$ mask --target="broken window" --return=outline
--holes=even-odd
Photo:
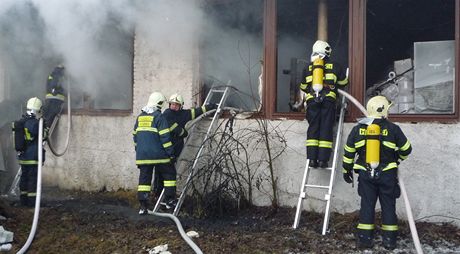
[[[89,61],[83,75],[77,77],[73,76],[69,78],[69,82],[71,94],[72,109],[80,110],[85,112],[111,110],[127,110],[131,111],[132,107],[133,69],[133,51],[134,37],[132,31],[126,30],[120,20],[113,16],[107,20],[94,37],[94,48],[95,52]]]
[[[298,107],[302,102],[299,85],[302,80],[302,71],[310,62],[310,58],[312,46],[317,39],[321,39],[327,41],[332,48],[331,60],[338,63],[345,70],[348,66],[348,1],[344,0],[336,0],[332,1],[320,0],[278,0],[277,5],[277,80],[276,112],[286,112],[302,110]]]
[[[454,76],[455,68],[455,0],[445,0],[441,1],[429,0],[422,1],[418,0],[388,0],[384,1],[374,0],[367,0],[366,23],[366,101],[369,97],[379,94],[386,96],[394,103],[389,112],[395,114],[455,114],[454,103],[455,80]]]
[[[263,63],[262,59],[263,49],[263,14],[264,8],[262,0],[246,1],[248,0],[232,0],[230,1],[216,1],[205,6],[205,11],[207,19],[203,31],[203,35],[200,47],[200,73],[204,88],[204,94],[206,94],[212,86],[224,86],[229,85],[236,88],[230,93],[225,105],[248,110],[260,110],[263,87],[261,75],[263,70]]]

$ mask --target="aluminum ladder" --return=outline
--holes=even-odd
[[[320,170],[327,170],[330,172],[329,177],[329,184],[325,185],[309,184],[308,179],[310,173],[311,167],[309,167],[309,161],[307,158],[305,170],[298,200],[297,205],[296,213],[294,222],[293,227],[295,230],[299,225],[300,217],[303,205],[303,200],[307,198],[307,189],[320,189],[327,190],[323,200],[326,201],[326,206],[323,223],[322,231],[322,235],[325,235],[327,231],[330,214],[330,208],[332,192],[334,181],[335,174],[337,167],[340,153],[339,149],[341,149],[344,118],[347,105],[346,98],[342,96],[340,113],[338,122],[337,131],[334,148],[333,161],[331,167],[324,169],[317,169]]]
[[[203,105],[209,104],[214,97],[219,95],[216,111],[209,126],[198,151],[196,155],[185,184],[183,190],[182,190],[173,213],[174,216],[177,216],[184,201],[186,192],[192,181],[195,174],[195,168],[203,152],[205,143],[206,143],[210,134],[214,129],[222,113],[222,110],[226,100],[228,97],[231,87],[227,85],[228,86],[222,86],[212,87],[208,93],[204,102]],[[154,207],[154,212],[158,212],[161,203],[164,197],[164,189],[163,189]]]

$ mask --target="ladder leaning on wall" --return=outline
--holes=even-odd
[[[177,201],[177,204],[172,214],[176,217],[179,212],[185,197],[186,192],[188,188],[192,182],[195,175],[195,169],[204,149],[205,143],[209,141],[210,134],[214,131],[222,112],[225,102],[228,97],[231,87],[227,85],[227,86],[212,87],[208,93],[205,100],[203,104],[204,105],[208,104],[215,100],[217,96],[218,100],[216,111],[209,126],[197,153],[194,160],[185,184]],[[153,211],[158,212],[161,203],[164,197],[164,189],[163,189],[156,203]]]
[[[344,119],[346,107],[347,107],[346,98],[342,96],[340,113],[338,122],[337,131],[334,148],[333,161],[331,166],[325,169],[319,168],[318,170],[329,170],[329,185],[324,185],[312,184],[308,183],[308,179],[310,174],[310,170],[312,169],[309,165],[309,161],[307,158],[305,170],[298,200],[295,218],[293,226],[295,230],[299,225],[300,217],[304,199],[307,199],[307,189],[318,189],[327,190],[323,200],[326,201],[326,207],[324,215],[323,225],[322,230],[322,235],[325,235],[327,231],[330,214],[330,208],[332,192],[335,174],[337,168],[340,152],[342,141],[342,136]]]

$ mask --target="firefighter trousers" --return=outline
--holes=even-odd
[[[307,158],[311,160],[317,160],[328,161],[332,150],[333,132],[333,128],[335,123],[336,107],[336,101],[327,98],[320,102],[313,99],[307,103],[307,113],[306,117],[308,122],[307,139],[306,143],[307,151]]]
[[[397,169],[391,169],[387,171],[379,172],[379,177],[372,178],[369,172],[362,170],[359,171],[358,186],[358,193],[361,198],[361,205],[359,217],[358,234],[359,241],[365,243],[369,241],[372,241],[375,227],[375,207],[377,199],[379,200],[382,211],[382,232],[384,243],[386,241],[395,242],[398,229],[396,211],[396,200],[400,195],[400,190],[397,177]]]
[[[19,185],[20,191],[20,199],[21,205],[33,207],[35,204],[37,184],[38,165],[21,165],[21,169],[22,171]]]
[[[45,104],[43,108],[43,115],[45,127],[46,127],[50,128],[56,116],[61,112],[63,105],[64,101],[57,99],[45,99]]]
[[[163,179],[163,184],[165,191],[164,195],[167,200],[175,199],[176,195],[176,170],[174,164],[170,163],[165,164],[147,165],[139,165],[138,167],[140,171],[139,177],[138,194],[138,201],[144,201],[148,200],[149,194],[151,190],[151,184],[154,167],[160,179]]]

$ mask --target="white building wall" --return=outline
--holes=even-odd
[[[99,190],[136,189],[138,173],[135,163],[135,157],[131,134],[136,115],[147,100],[150,93],[159,90],[168,96],[175,92],[180,92],[186,100],[186,107],[191,107],[192,95],[197,90],[193,52],[186,56],[172,54],[169,58],[160,60],[161,51],[157,50],[139,34],[135,41],[133,114],[126,116],[72,116],[71,144],[68,151],[63,157],[55,158],[49,151],[43,172],[44,184],[57,186],[67,189],[78,189],[92,191]],[[429,217],[433,221],[450,221],[446,216],[460,218],[460,195],[457,187],[460,182],[459,158],[460,154],[460,124],[420,123],[418,124],[400,124],[413,146],[413,152],[409,159],[401,164],[400,173],[404,180],[415,218]],[[286,120],[271,122],[284,131],[288,146],[287,152],[274,162],[279,179],[280,204],[286,206],[295,206],[297,201],[305,165],[305,136],[307,125],[306,121]],[[337,171],[331,210],[342,213],[359,210],[359,198],[357,194],[357,183],[353,188],[342,180],[341,172]],[[312,195],[317,198],[304,202],[304,208],[309,210],[324,211],[324,202],[317,200],[323,196],[318,192]],[[59,141],[64,142],[67,118],[63,116],[59,125]],[[254,202],[259,205],[270,205],[270,197],[260,194],[255,197]],[[404,203],[399,198],[397,210],[400,217],[405,218]],[[345,138],[354,124],[345,124],[344,134]],[[325,172],[319,171],[316,175],[318,180],[325,179]],[[251,120],[238,120],[238,125],[251,124]]]
[[[400,176],[404,181],[415,219],[425,218],[431,221],[452,221],[460,226],[459,221],[447,217],[460,218],[460,193],[457,186],[460,182],[459,158],[460,154],[460,124],[420,123],[416,124],[398,123],[414,147],[412,153],[407,160],[401,163],[399,171]],[[280,197],[280,204],[286,206],[296,206],[304,172],[306,159],[304,142],[306,135],[307,121],[286,120],[281,123],[272,120],[272,125],[284,130],[288,146],[285,154],[277,160],[275,164],[279,179]],[[357,175],[355,175],[355,183],[354,188],[342,180],[341,166],[336,173],[331,210],[340,213],[352,212],[359,209],[359,197],[357,193]],[[325,208],[325,201],[318,201],[324,197],[325,191],[311,191],[312,198],[304,201],[304,209],[322,212]],[[310,172],[311,184],[327,184],[328,174],[326,170],[317,169]],[[397,202],[397,211],[399,218],[406,218],[405,206],[402,197]],[[264,195],[254,200],[257,205],[270,205],[270,199]],[[344,142],[354,124],[346,123],[344,129]],[[342,154],[340,154],[339,161],[340,167]]]
[[[193,56],[194,52],[189,52],[190,55],[172,55],[164,57],[166,51],[157,49],[140,34],[137,34],[135,42],[134,75],[133,104],[133,114],[125,116],[72,116],[72,128],[69,149],[63,157],[56,157],[48,150],[43,173],[43,181],[45,185],[58,186],[65,189],[76,189],[89,191],[127,189],[137,189],[138,170],[135,164],[135,155],[132,137],[132,131],[136,117],[140,113],[140,109],[146,105],[149,95],[155,91],[160,91],[167,97],[176,92],[180,92],[186,101],[186,106],[191,104],[192,96],[192,85],[194,81]],[[58,125],[56,141],[62,146],[65,141],[67,129],[67,115],[63,115]],[[169,50],[174,53],[174,47]],[[58,152],[63,148],[58,146]]]

